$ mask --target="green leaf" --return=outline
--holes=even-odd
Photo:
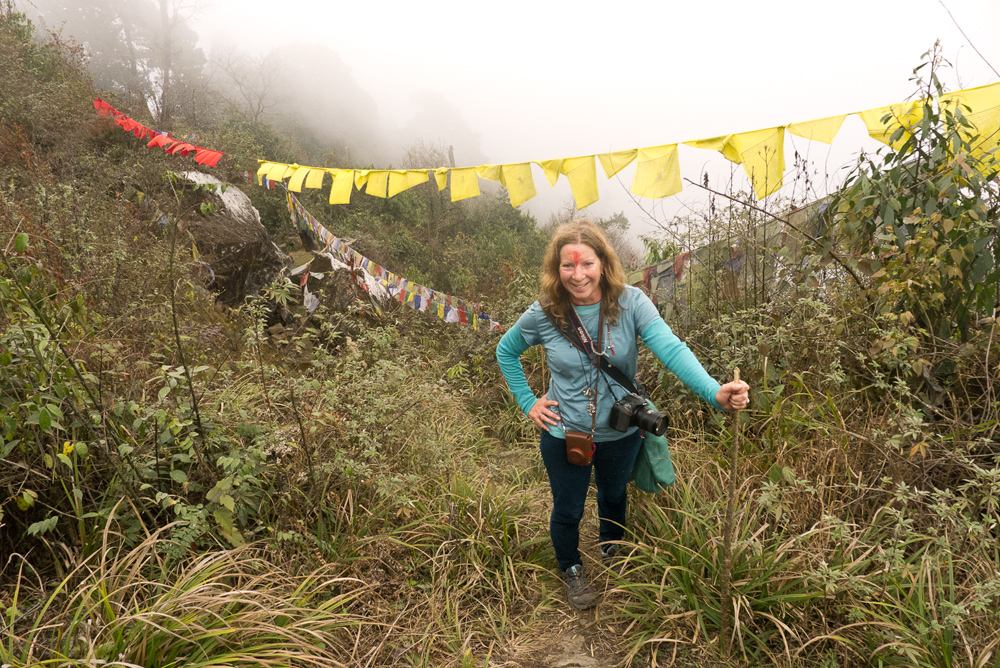
[[[89,453],[89,449],[86,443],[80,442],[74,443],[74,451],[82,458],[86,457]]]
[[[30,535],[36,535],[45,533],[54,529],[58,522],[58,517],[51,517],[45,520],[33,523],[28,527],[27,532]]]
[[[229,492],[232,488],[233,480],[231,476],[228,476],[218,481],[216,484],[206,495],[206,500],[213,503],[219,503],[223,495]]]
[[[19,233],[15,238],[15,250],[19,253],[23,252],[27,249],[29,241],[28,233]]]
[[[30,490],[24,490],[21,496],[15,498],[16,503],[20,510],[26,511],[35,505],[35,501],[37,500],[37,494]]]
[[[184,471],[178,469],[174,469],[170,471],[170,475],[171,479],[178,483],[182,484],[188,481],[188,477]]]
[[[20,439],[12,439],[11,441],[4,443],[3,437],[0,435],[0,459],[5,459],[13,450],[20,442]]]
[[[982,252],[977,258],[969,275],[970,280],[973,285],[980,285],[986,275],[993,267],[993,258],[990,252]]]
[[[229,543],[235,547],[240,547],[245,545],[245,541],[240,533],[235,528],[233,522],[233,514],[229,511],[223,508],[219,508],[212,513],[219,525],[220,533]]]
[[[52,423],[52,419],[50,413],[45,409],[41,409],[39,412],[38,424],[40,429],[47,434],[51,429]]]
[[[59,452],[56,456],[59,461],[64,464],[71,469],[73,468],[72,462],[67,455],[60,453]]]

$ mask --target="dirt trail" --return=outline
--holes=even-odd
[[[553,610],[544,616],[535,628],[530,646],[523,649],[515,662],[522,668],[606,668],[621,665],[624,658],[617,641],[620,640],[607,622],[601,622],[608,612],[606,606],[613,604],[604,594],[615,586],[612,575],[601,563],[597,544],[596,510],[589,507],[595,503],[591,497],[581,527],[581,551],[583,555],[585,572],[594,590],[599,595],[597,607],[589,610],[577,611],[568,606],[561,584],[553,578]]]

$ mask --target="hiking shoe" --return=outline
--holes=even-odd
[[[568,602],[574,608],[580,610],[585,610],[594,607],[596,600],[596,596],[583,574],[582,566],[577,564],[563,572],[563,578],[567,593]]]
[[[606,544],[600,546],[601,558],[604,566],[610,568],[618,564],[621,560],[620,554],[622,546],[619,544]]]

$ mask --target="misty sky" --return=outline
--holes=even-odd
[[[481,154],[494,163],[556,158],[689,140],[812,119],[901,101],[913,94],[912,71],[937,38],[956,69],[943,73],[949,87],[972,87],[1000,80],[963,37],[939,0],[839,0],[829,3],[795,0],[671,2],[509,0],[496,3],[462,1],[351,3],[310,0],[207,0],[194,22],[206,51],[230,44],[255,54],[291,44],[321,44],[333,48],[377,106],[377,124],[392,145],[410,140],[422,99],[441,98],[479,135]],[[996,0],[944,0],[956,20],[986,59],[1000,71],[1000,2]],[[833,147],[792,137],[786,144],[786,161],[791,167],[793,149],[809,155],[823,174],[851,161],[861,148],[877,148],[857,118],[848,120]],[[644,215],[626,194],[633,170],[620,173],[625,186],[606,179],[598,168],[602,200],[590,210],[600,216],[622,209],[641,232]],[[682,148],[683,175],[694,178],[706,168],[713,183],[724,187],[734,167],[714,153]],[[534,179],[540,195],[524,205],[542,220],[572,197],[565,181],[551,190],[538,168]],[[682,194],[656,206],[659,218],[697,205],[704,197],[688,186]],[[427,140],[448,139],[429,127]],[[458,166],[478,164],[457,154]]]

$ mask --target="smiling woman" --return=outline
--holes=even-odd
[[[595,605],[596,597],[584,577],[579,546],[579,529],[593,468],[597,489],[601,553],[610,560],[624,537],[627,502],[627,484],[642,442],[639,428],[633,420],[612,420],[613,408],[622,398],[643,406],[647,402],[600,369],[596,361],[602,356],[628,379],[636,378],[638,336],[689,388],[718,409],[744,408],[750,387],[741,382],[722,386],[708,375],[686,345],[676,338],[647,297],[639,289],[626,285],[622,265],[601,229],[591,221],[575,220],[558,228],[547,250],[542,275],[543,294],[505,335],[496,349],[500,367],[519,406],[541,430],[540,449],[553,494],[550,534],[571,607],[585,609]],[[529,387],[519,358],[531,345],[543,345],[552,381],[540,399]]]

